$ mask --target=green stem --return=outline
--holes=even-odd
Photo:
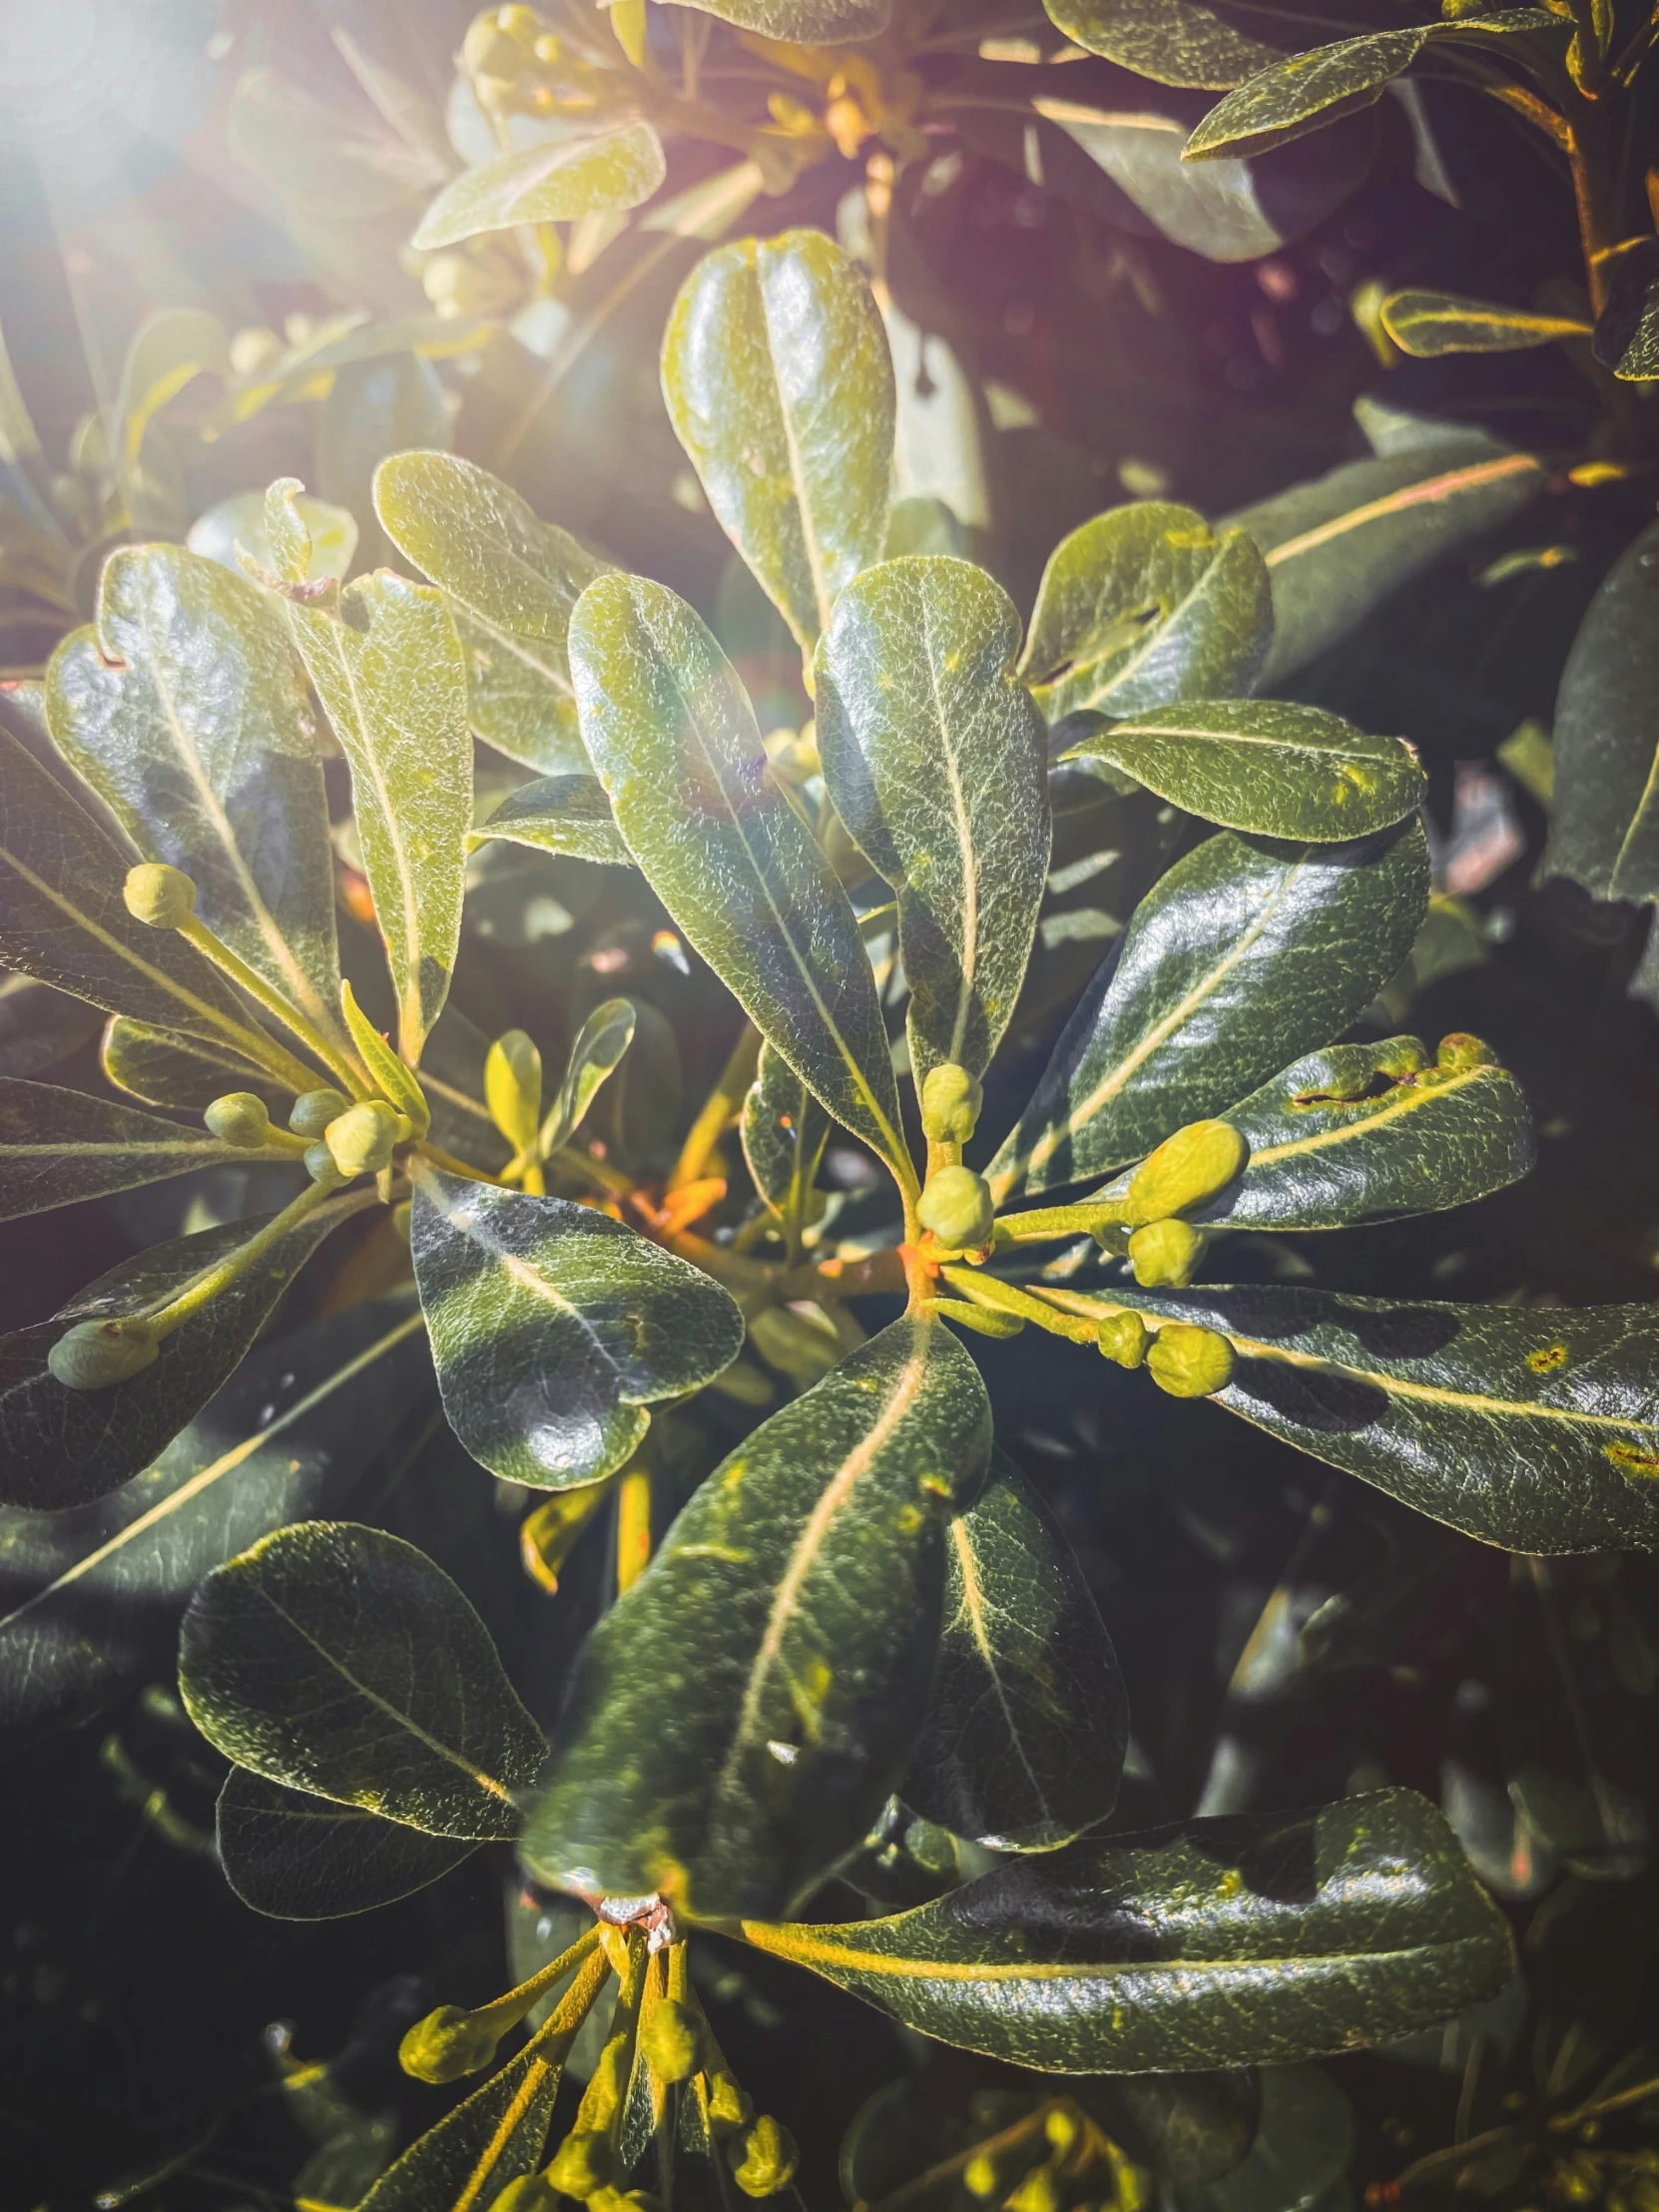
[[[1062,1313],[1042,1298],[976,1270],[948,1263],[939,1272],[970,1303],[1018,1316],[1070,1341],[1087,1344],[1095,1343],[1096,1331],[1093,1321],[1077,1315]]]
[[[327,1069],[340,1080],[351,1097],[360,1101],[374,1095],[373,1088],[358,1066],[222,941],[194,913],[178,926],[178,932],[316,1056]],[[317,1087],[312,1072],[278,1046],[273,1047],[286,1065],[280,1079],[299,1092]],[[291,1083],[294,1072],[301,1080]]]
[[[331,1201],[337,1208],[339,1221],[375,1202],[375,1193],[372,1187],[340,1197],[321,1184],[312,1184],[260,1230],[217,1265],[203,1272],[171,1300],[144,1316],[157,1339],[165,1338],[239,1279],[300,1223]]]
[[[1126,1200],[1097,1200],[1075,1205],[1058,1207],[999,1218],[995,1226],[996,1248],[1068,1239],[1083,1235],[1094,1235],[1103,1228],[1126,1224]]]

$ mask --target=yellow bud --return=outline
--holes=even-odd
[[[427,2015],[406,2031],[399,2046],[399,2062],[404,2072],[431,2084],[445,2084],[486,2067],[493,2057],[503,2029],[462,2008],[444,2004]]]
[[[389,1164],[397,1136],[398,1115],[380,1100],[371,1100],[353,1106],[329,1124],[324,1134],[324,1142],[340,1175],[348,1179],[364,1173],[375,1173]]]
[[[335,1088],[319,1088],[302,1094],[295,1100],[288,1117],[288,1126],[293,1132],[309,1139],[320,1138],[331,1123],[347,1110],[350,1101]]]
[[[66,1387],[83,1390],[104,1388],[133,1378],[154,1362],[160,1346],[150,1323],[135,1319],[110,1319],[102,1321],[85,1321],[73,1326],[51,1347],[46,1359],[52,1377]]]
[[[1097,1342],[1102,1355],[1126,1369],[1135,1369],[1141,1366],[1146,1357],[1150,1334],[1141,1316],[1133,1311],[1103,1317],[1097,1327]]]
[[[747,2125],[753,2116],[753,2103],[732,2074],[721,2072],[710,2077],[709,2123],[716,2134],[723,2135],[734,2133]]]
[[[1441,1038],[1436,1055],[1436,1064],[1439,1069],[1458,1071],[1499,1064],[1497,1055],[1482,1041],[1466,1033],[1453,1033]]]
[[[765,2198],[785,2189],[793,2177],[799,2160],[798,2146],[789,2131],[770,2115],[759,2116],[728,2147],[728,2161],[739,2187],[750,2197]]]
[[[1006,2212],[1061,2212],[1063,2193],[1059,2177],[1052,2164],[1040,2164],[1031,2170],[1005,2200]]]
[[[1144,1288],[1181,1288],[1190,1283],[1208,1242],[1202,1234],[1179,1219],[1161,1219],[1136,1230],[1128,1240],[1128,1253],[1137,1283]]]
[[[240,1146],[255,1147],[264,1143],[271,1126],[269,1112],[263,1100],[250,1092],[234,1092],[215,1099],[204,1111],[204,1121],[208,1129],[223,1142]]]
[[[1184,1397],[1207,1396],[1227,1386],[1235,1366],[1233,1350],[1226,1338],[1211,1330],[1187,1324],[1168,1323],[1158,1332],[1147,1354],[1147,1367],[1155,1382],[1169,1394]]]
[[[605,2133],[587,2131],[567,2136],[546,2172],[547,2179],[558,2192],[585,2202],[603,2188],[614,2187],[615,2160],[611,2142]]]
[[[661,2082],[671,2083],[687,2079],[697,2070],[700,2041],[698,2022],[688,2007],[674,1998],[665,1998],[654,2007],[641,2027],[640,2044],[651,2070]]]
[[[1250,1153],[1245,1137],[1230,1123],[1223,1120],[1198,1121],[1177,1131],[1151,1154],[1132,1177],[1125,1199],[1125,1220],[1136,1225],[1156,1222],[1203,1206],[1219,1195],[1242,1172]]]
[[[144,863],[129,869],[124,886],[124,899],[129,912],[141,921],[154,928],[178,928],[194,914],[197,892],[195,882],[183,871],[164,863]]]
[[[1067,2151],[1077,2139],[1081,2131],[1078,2117],[1075,2112],[1064,2105],[1057,2105],[1045,2116],[1044,2135],[1057,2151]]]
[[[323,1139],[317,1139],[308,1145],[301,1157],[303,1165],[312,1182],[326,1187],[341,1180],[341,1173],[327,1144]]]
[[[964,1143],[972,1137],[982,1105],[982,1087],[978,1079],[958,1064],[946,1062],[931,1068],[921,1087],[922,1130],[930,1141]]]
[[[994,1223],[994,1202],[985,1178],[962,1166],[949,1166],[938,1171],[929,1181],[918,1205],[919,1220],[943,1248],[959,1250],[981,1247],[990,1240]]]
[[[1000,2176],[996,2161],[981,2152],[970,2160],[963,2173],[963,2183],[969,2194],[982,2199],[991,2197],[998,2189]]]

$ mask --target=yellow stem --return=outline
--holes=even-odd
[[[178,932],[315,1055],[327,1069],[339,1079],[353,1098],[360,1100],[373,1096],[373,1087],[355,1062],[322,1034],[194,914],[178,925]],[[285,1065],[279,1079],[288,1084],[294,1072],[301,1078],[290,1086],[299,1092],[316,1087],[312,1071],[276,1045]]]
[[[720,1077],[686,1139],[666,1187],[669,1193],[702,1178],[715,1144],[732,1120],[741,1113],[744,1100],[756,1077],[761,1043],[760,1032],[747,1021]]]
[[[284,1238],[297,1225],[332,1200],[342,1221],[376,1200],[372,1186],[340,1198],[323,1185],[312,1184],[251,1238],[214,1267],[203,1272],[171,1300],[145,1316],[156,1338],[165,1338],[229,1287]]]
[[[652,1480],[648,1468],[636,1464],[623,1473],[618,1488],[617,1517],[617,1593],[620,1598],[645,1570],[652,1554]]]
[[[602,1931],[597,1923],[547,1965],[517,1987],[477,2010],[473,2016],[499,2025],[503,2034],[525,2016],[545,1992],[579,1965],[600,1943]]]

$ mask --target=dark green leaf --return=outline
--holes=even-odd
[[[1494,302],[1434,290],[1401,289],[1384,298],[1381,311],[1382,327],[1400,349],[1413,357],[1432,358],[1449,353],[1522,351],[1566,337],[1589,335],[1590,325],[1584,320],[1531,312]]]
[[[1259,2116],[1247,2156],[1206,2186],[1181,2188],[1175,2199],[1175,2212],[1281,2212],[1281,2207],[1298,2206],[1313,2212],[1337,2212],[1351,2202],[1349,2176],[1356,2148],[1356,2121],[1353,2105],[1329,2073],[1316,2065],[1260,2069]],[[1456,2166],[1465,2173],[1478,2155],[1459,2148],[1454,2154]]]
[[[901,1177],[910,1175],[885,1034],[868,962],[849,901],[807,827],[768,767],[753,709],[734,671],[698,615],[663,585],[615,575],[590,586],[571,621],[570,650],[585,743],[630,849],[680,928],[831,1114],[883,1154]]]
[[[1443,1818],[1416,1793],[1390,1788],[1305,1813],[1196,1820],[1141,1836],[1075,1844],[1059,1855],[1011,1864],[906,1915],[844,1927],[745,1925],[752,1942],[823,1973],[928,2035],[1039,2069],[1121,2072],[1280,2062],[1375,2043],[1444,2018],[1500,1987],[1513,1963],[1507,1924],[1479,1886]]]
[[[1007,1457],[995,1452],[986,1484],[970,1509],[950,1519],[947,1538],[944,1628],[931,1701],[898,1794],[917,1813],[954,1833],[998,1851],[1045,1852],[1069,1842],[1112,1813],[1127,1742],[1128,1708],[1116,1657],[1077,1560],[1037,1492]]]
[[[640,1021],[640,1008],[631,1000],[621,997],[604,1001],[589,1014],[572,1045],[560,1088],[538,1134],[537,1149],[544,1159],[566,1144],[583,1120],[599,1089],[621,1064],[633,1041]]]
[[[618,830],[605,790],[595,778],[585,772],[539,778],[514,790],[467,840],[470,849],[495,838],[608,865],[633,867],[633,856]]]
[[[341,1046],[331,860],[322,773],[312,713],[281,617],[254,586],[217,563],[175,545],[120,548],[102,567],[96,627],[74,633],[59,646],[48,671],[48,707],[54,740],[69,762],[107,805],[145,858],[172,864],[194,877],[198,912],[208,927],[326,1036]]]
[[[1262,2103],[1261,2072],[1242,2068],[1127,2076],[1104,2075],[1076,2081],[1071,2093],[1135,2162],[1149,2167],[1157,2177],[1183,2186],[1212,2180],[1236,2168],[1252,2148]],[[1176,2198],[1177,2212],[1190,2212],[1181,2198]]]
[[[1139,1158],[1180,1126],[1218,1112],[1258,1085],[1284,1058],[1322,1045],[1345,1028],[1405,959],[1427,902],[1428,860],[1423,830],[1415,822],[1354,846],[1289,845],[1220,833],[1185,855],[1138,906],[1116,961],[1108,958],[1071,1018],[1030,1103],[987,1173],[999,1200],[1020,1189],[1040,1192]]]
[[[48,1320],[0,1339],[0,1504],[56,1512],[86,1504],[124,1483],[151,1463],[232,1375],[301,1266],[349,1208],[337,1202],[297,1224],[277,1245],[164,1339],[155,1362],[128,1381],[95,1391],[67,1388],[49,1373],[46,1356],[71,1323],[137,1314],[177,1294],[201,1271],[224,1260],[272,1217],[253,1217],[154,1247],[96,1280]]]
[[[511,758],[554,775],[586,772],[570,679],[567,642],[570,613],[584,588],[609,568],[562,529],[543,523],[513,490],[474,464],[441,452],[396,453],[376,471],[373,500],[382,525],[398,549],[449,596],[467,662],[470,718],[477,735]]]
[[[97,1034],[101,1017],[95,1008],[28,975],[0,973],[0,1076],[28,1078],[43,1072],[72,1054]]]
[[[1250,157],[1263,154],[1329,122],[1375,103],[1392,80],[1402,74],[1416,58],[1428,37],[1428,26],[1411,26],[1367,34],[1273,62],[1248,79],[1209,112],[1189,138],[1184,159],[1191,162],[1219,156]]]
[[[0,1700],[8,1741],[87,1718],[127,1683],[162,1664],[177,1616],[200,1577],[276,1526],[342,1503],[347,1491],[418,1397],[430,1372],[420,1319],[403,1304],[363,1306],[255,1350],[216,1398],[151,1468],[96,1505],[60,1514],[0,1512]]]
[[[769,241],[745,240],[720,249],[699,264],[675,302],[663,343],[663,387],[671,418],[723,526],[809,655],[830,621],[836,595],[859,571],[882,558],[887,524],[895,407],[891,361],[881,318],[862,275],[832,241],[816,231],[791,231]]]
[[[1397,738],[1371,736],[1337,715],[1310,706],[1269,700],[1202,701],[1131,716],[1083,739],[1060,756],[1064,762],[1103,762],[1197,817],[1245,832],[1315,841],[1341,841],[1372,834],[1415,811],[1426,793],[1426,779],[1408,748]]]
[[[529,1817],[524,1849],[531,1868],[557,1886],[617,1896],[659,1892],[696,1917],[775,1911],[806,1895],[864,1838],[898,1779],[925,1704],[940,1624],[947,1510],[971,1497],[991,1449],[990,1407],[976,1369],[943,1325],[922,1313],[897,1321],[753,1433],[694,1494],[644,1574],[602,1619],[580,1658],[560,1727],[550,1785]]]
[[[1607,264],[1607,301],[1595,324],[1592,347],[1595,358],[1622,380],[1641,381],[1659,379],[1659,241],[1649,238],[1623,246]]]
[[[207,1577],[194,1595],[180,1630],[180,1691],[193,1722],[224,1756],[272,1781],[364,1809],[435,1835],[468,1840],[511,1839],[520,1827],[513,1793],[534,1781],[545,1759],[545,1740],[511,1688],[484,1623],[445,1573],[413,1546],[380,1530],[346,1522],[313,1521],[275,1531]]]
[[[263,1089],[269,1080],[258,1064],[228,1048],[171,1033],[118,1014],[107,1023],[99,1057],[106,1077],[114,1086],[150,1104],[198,1112],[229,1091]]]
[[[1585,615],[1563,669],[1556,706],[1554,749],[1554,794],[1546,867],[1573,878],[1598,897],[1659,900],[1659,801],[1655,773],[1659,760],[1659,523],[1653,523],[1628,546],[1605,578]]]
[[[473,1842],[431,1836],[354,1806],[348,1807],[268,1781],[244,1768],[232,1767],[219,1795],[216,1828],[220,1863],[235,1895],[254,1911],[283,1920],[318,1921],[355,1915],[406,1897],[439,1879],[478,1848]]]
[[[558,1198],[530,1196],[424,1171],[414,1187],[410,1250],[431,1336],[446,1414],[466,1449],[494,1474],[553,1490],[591,1482],[625,1462],[647,1431],[650,1404],[699,1387],[727,1369],[743,1347],[743,1318],[729,1294],[706,1275],[595,1209]]]
[[[742,1147],[758,1192],[783,1225],[792,1253],[799,1245],[802,1232],[808,1224],[808,1203],[831,1123],[807,1085],[770,1045],[763,1045],[756,1081],[745,1100],[741,1128]]]
[[[0,1222],[181,1175],[195,1169],[262,1160],[294,1161],[294,1152],[274,1145],[249,1148],[224,1143],[203,1127],[178,1123],[82,1092],[15,1079],[0,1079]]]
[[[589,135],[546,140],[505,154],[451,181],[430,204],[412,241],[417,251],[429,252],[481,234],[631,209],[649,199],[665,181],[666,168],[661,141],[649,123],[632,120]]]
[[[1120,717],[1187,699],[1226,696],[1249,691],[1268,651],[1273,619],[1271,587],[1256,544],[1237,529],[1218,537],[1193,509],[1150,500],[1109,511],[1080,526],[1057,546],[1043,573],[1021,670],[1050,723],[1083,709]]]
[[[1046,879],[1050,841],[1045,731],[1041,717],[1012,671],[1020,638],[1017,613],[1000,586],[972,563],[942,556],[915,556],[876,565],[843,589],[817,653],[817,734],[827,785],[840,819],[872,863],[897,892],[900,953],[911,994],[908,1022],[912,1065],[918,1083],[935,1063],[949,1061],[983,1074],[1008,1023],[1024,976]]]
[[[1304,19],[1272,4],[1251,5],[1248,0],[1043,0],[1053,23],[1077,44],[1157,83],[1208,89],[1227,89],[1276,61],[1304,32]]]

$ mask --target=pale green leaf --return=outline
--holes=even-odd
[[[650,199],[666,179],[666,167],[660,138],[648,123],[633,120],[589,135],[556,138],[512,151],[451,181],[430,204],[411,243],[421,253],[454,245],[480,234],[631,209]]]
[[[497,837],[548,852],[608,865],[633,867],[633,856],[616,827],[610,804],[602,785],[588,773],[547,776],[516,788],[467,839],[470,850]]]

